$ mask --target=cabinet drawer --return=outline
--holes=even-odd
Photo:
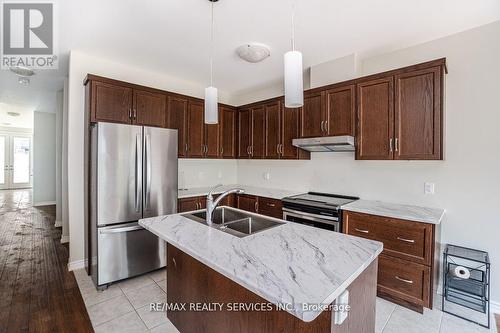
[[[383,255],[379,255],[378,284],[378,289],[379,293],[391,296],[416,304],[429,307],[430,285],[430,267],[418,264],[404,260],[388,256]]]
[[[345,232],[349,234],[361,237],[380,241],[384,243],[384,253],[392,256],[422,264],[431,265],[432,255],[433,225],[423,223],[407,221],[365,214],[348,212],[345,219]]]
[[[282,211],[282,204],[281,200],[274,199],[263,197],[259,197],[259,199],[258,210],[260,214],[268,216],[277,218],[282,219],[283,212]]]

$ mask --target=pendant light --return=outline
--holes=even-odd
[[[303,106],[303,79],[302,52],[295,50],[295,28],[294,24],[295,14],[295,0],[293,0],[291,24],[291,42],[292,50],[284,54],[284,64],[285,106],[289,108],[295,108]]]
[[[204,117],[206,124],[218,124],[218,90],[214,87],[213,82],[213,61],[214,39],[214,3],[219,0],[209,0],[211,3],[211,34],[210,57],[210,86],[205,89]]]

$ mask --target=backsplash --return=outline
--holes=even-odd
[[[185,188],[202,187],[208,187],[219,183],[224,184],[233,184],[237,183],[237,164],[236,160],[220,160],[198,159],[179,159],[179,172],[178,185],[179,189]]]

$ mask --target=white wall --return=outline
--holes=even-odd
[[[56,204],[56,113],[50,113],[34,111],[34,117],[33,140],[33,205],[52,204]]]
[[[172,77],[162,76],[157,73],[144,71],[140,69],[108,60],[87,55],[81,52],[72,50],[70,56],[68,90],[68,197],[70,254],[69,261],[73,263],[72,267],[82,263],[84,256],[84,126],[85,122],[84,113],[84,93],[83,80],[88,73],[94,74],[165,90],[203,98],[205,87]],[[223,91],[219,91],[219,100],[224,103],[228,103],[228,96]]]
[[[362,64],[363,74],[369,74],[439,58],[446,57],[449,70],[446,81],[445,161],[355,161],[352,153],[313,153],[310,161],[238,161],[238,183],[307,191],[312,190],[357,195],[363,198],[446,208],[447,214],[442,226],[442,241],[489,251],[492,262],[492,299],[500,303],[500,287],[496,285],[500,280],[500,251],[499,244],[500,226],[498,208],[500,201],[500,132],[497,127],[500,122],[499,94],[500,60],[500,21],[492,24],[416,46],[364,60]],[[436,183],[436,195],[424,195],[424,185],[426,181]],[[261,175],[269,170],[271,176],[270,181],[265,181]]]

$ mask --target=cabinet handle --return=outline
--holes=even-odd
[[[368,233],[370,232],[368,230],[364,230],[356,228],[355,229],[355,230],[361,233],[369,234]]]
[[[267,203],[267,206],[271,207],[275,207],[275,204],[269,203]]]
[[[222,156],[224,152],[224,148],[222,146],[220,150],[220,155]]]
[[[279,143],[276,147],[277,156],[278,155],[280,155],[280,145]]]
[[[187,154],[188,150],[188,143],[185,143],[185,151]]]
[[[254,205],[255,211],[256,212],[258,212],[258,202],[256,201]]]
[[[283,144],[280,144],[280,150],[282,156],[284,153],[284,148]]]
[[[129,119],[132,119],[132,108],[129,108]]]
[[[251,146],[247,146],[247,155],[250,155],[250,149],[249,151],[250,147]]]
[[[399,148],[399,141],[397,137],[395,140],[395,151],[398,152]]]
[[[323,128],[324,122],[325,121],[321,121],[320,128],[322,133],[323,131],[324,133],[324,126]]]
[[[397,239],[403,242],[411,243],[415,243],[415,240],[411,239],[407,239],[399,237],[397,237]]]
[[[175,258],[172,258],[172,261],[175,268],[177,268],[177,264]]]
[[[413,281],[411,280],[405,279],[398,276],[395,276],[396,279],[402,282],[409,284],[413,284]]]
[[[135,108],[133,110],[133,118],[136,119],[137,119],[137,112]]]
[[[253,146],[254,145],[250,146],[250,155],[253,156]]]
[[[324,121],[324,131],[325,133],[328,132],[328,120]]]
[[[393,138],[390,138],[389,143],[390,152],[393,152]]]

